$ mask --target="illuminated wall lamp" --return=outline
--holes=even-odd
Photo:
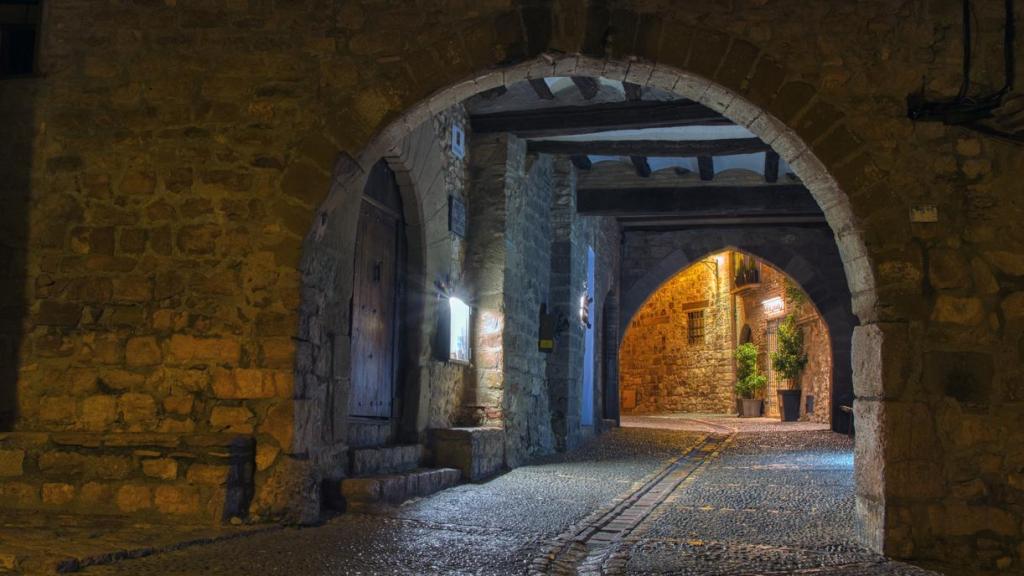
[[[775,315],[783,313],[785,309],[785,303],[783,297],[774,297],[762,301],[763,309],[766,315]]]
[[[438,315],[438,329],[436,346],[438,359],[443,361],[468,365],[471,360],[472,353],[470,335],[470,321],[472,313],[471,307],[458,297],[447,296],[447,307],[442,305]]]

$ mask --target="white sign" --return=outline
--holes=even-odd
[[[459,159],[463,159],[465,155],[465,134],[462,128],[458,124],[454,123],[452,125],[451,140],[451,149],[454,156]]]

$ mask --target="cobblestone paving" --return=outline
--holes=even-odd
[[[934,573],[898,563],[889,562],[856,544],[853,529],[854,508],[852,439],[826,431],[804,431],[785,434],[762,432],[736,434],[717,458],[706,463],[704,469],[676,492],[631,535],[625,571],[630,574],[661,574],[721,576],[747,574],[788,574],[806,570],[809,574],[921,576]]]
[[[688,431],[624,428],[606,435],[572,453],[550,457],[482,484],[461,486],[405,505],[386,515],[342,515],[319,527],[285,530],[87,569],[86,575],[268,575],[427,574],[488,575],[523,574],[551,540],[632,490],[699,442],[705,435]],[[617,548],[626,574],[732,575],[783,574],[808,568],[813,575],[846,576],[923,576],[931,573],[882,559],[852,543],[852,446],[849,438],[822,431],[787,434],[747,433],[734,435],[718,458],[708,461]]]

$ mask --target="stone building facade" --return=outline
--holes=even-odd
[[[769,383],[763,395],[765,400],[765,415],[779,418],[780,406],[776,391],[787,386],[772,369],[770,354],[771,350],[770,335],[785,317],[792,314],[799,330],[803,332],[804,350],[807,355],[807,364],[801,372],[797,385],[801,391],[800,412],[801,420],[831,424],[832,388],[832,354],[828,326],[813,304],[796,284],[770,265],[762,264],[760,268],[760,282],[739,294],[737,325],[740,331],[744,325],[750,328],[751,341],[757,345],[760,352],[759,362],[760,370],[769,377]],[[764,301],[773,300],[782,302],[782,310],[766,312]],[[795,298],[792,289],[797,290]]]
[[[1020,213],[1022,148],[961,127],[907,120],[905,97],[922,86],[935,98],[955,94],[960,83],[959,5],[928,0],[807,3],[794,0],[672,3],[650,0],[597,3],[570,0],[534,3],[491,0],[466,4],[194,2],[46,2],[37,75],[0,83],[0,114],[5,152],[0,162],[0,264],[6,273],[0,324],[5,422],[4,503],[69,507],[68,488],[18,480],[44,467],[33,455],[64,452],[85,486],[115,472],[102,457],[163,460],[164,451],[189,451],[191,466],[231,456],[230,439],[205,437],[204,429],[254,436],[290,455],[274,464],[280,490],[258,480],[255,489],[277,504],[305,486],[312,463],[337,459],[337,443],[322,441],[324,384],[331,355],[344,366],[348,340],[310,323],[322,305],[334,324],[345,325],[346,286],[329,303],[315,285],[320,253],[338,252],[330,278],[349,278],[359,190],[370,168],[425,120],[476,93],[536,76],[583,74],[653,85],[708,104],[770,143],[805,182],[827,217],[847,281],[845,293],[817,294],[803,278],[799,259],[777,265],[807,288],[826,321],[846,308],[860,321],[850,340],[831,329],[834,367],[851,366],[857,430],[856,476],[860,530],[866,544],[892,555],[1006,569],[1021,567],[1022,396],[1023,241]],[[978,42],[997,47],[1001,34],[994,3],[980,5]],[[160,490],[152,501],[168,511],[202,507],[202,489],[197,505],[188,491]],[[987,52],[975,69],[975,85],[1001,86],[1002,66]],[[939,222],[911,221],[913,206],[935,207]],[[628,323],[628,288],[622,283],[620,323]],[[161,446],[163,433],[182,444]]]
[[[624,335],[619,356],[619,380],[622,413],[692,412],[703,413],[733,413],[735,408],[732,386],[735,378],[733,353],[736,341],[734,311],[728,253],[719,253],[702,258],[670,279],[653,294],[635,315]]]

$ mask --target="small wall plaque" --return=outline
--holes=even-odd
[[[463,159],[465,155],[465,134],[462,128],[458,124],[452,123],[451,142],[451,149],[454,156],[459,159]]]
[[[460,238],[466,238],[467,222],[466,208],[464,202],[459,198],[455,196],[449,196],[449,231]]]
[[[928,205],[916,205],[911,207],[911,223],[934,223],[939,221],[937,205],[926,204]]]

